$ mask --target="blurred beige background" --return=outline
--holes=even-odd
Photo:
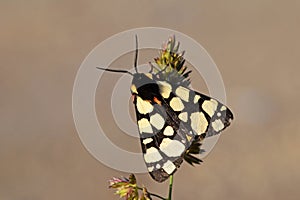
[[[241,1],[181,1],[169,0],[151,1],[147,0],[97,1],[42,1],[0,1],[0,55],[1,59],[0,84],[1,97],[0,102],[0,199],[14,200],[55,199],[119,199],[107,187],[109,178],[126,174],[108,168],[93,158],[82,145],[76,132],[72,116],[71,101],[73,83],[80,64],[90,51],[99,43],[114,34],[134,27],[153,26],[171,28],[189,35],[204,46],[219,67],[226,85],[228,106],[234,111],[235,119],[231,127],[225,131],[212,153],[204,160],[204,164],[195,168],[184,164],[175,175],[174,199],[238,199],[249,200],[300,199],[300,153],[299,146],[300,138],[299,113],[300,83],[299,79],[300,27],[300,1],[277,1],[263,0]],[[109,137],[123,148],[139,152],[139,140],[123,135],[111,120]],[[167,184],[157,184],[145,173],[137,176],[139,183],[148,186],[150,191],[166,195],[167,191]],[[100,113],[106,113],[111,118],[110,110],[104,110],[98,102],[97,109],[99,120],[105,118]],[[131,65],[133,56],[125,56],[123,60],[126,66]],[[104,81],[116,81],[118,76],[109,74]],[[205,92],[205,86],[194,82],[193,87]],[[110,95],[108,82],[107,90],[99,92],[97,98],[102,95]],[[103,105],[109,105],[109,96],[102,99]],[[121,66],[116,62],[115,67]]]

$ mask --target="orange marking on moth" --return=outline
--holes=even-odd
[[[133,94],[131,96],[131,101],[134,102],[136,96],[137,95]]]
[[[159,101],[155,96],[153,99],[154,102],[160,105],[161,105],[161,101]]]

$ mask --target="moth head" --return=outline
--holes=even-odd
[[[154,92],[159,89],[156,83],[152,78],[152,74],[146,73],[137,73],[133,75],[133,77],[131,87],[131,92],[133,95],[137,95],[144,99],[151,99],[151,94],[149,94],[149,91],[154,91]]]

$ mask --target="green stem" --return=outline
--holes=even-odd
[[[172,195],[173,181],[173,175],[170,176],[169,190],[168,200],[171,200]]]

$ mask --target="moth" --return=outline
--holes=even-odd
[[[136,48],[134,62],[135,74],[125,70],[116,70],[97,67],[99,69],[111,72],[126,73],[133,76],[132,83],[130,88],[133,98],[133,103],[135,108],[137,124],[139,130],[141,146],[145,163],[150,174],[153,179],[159,182],[165,181],[170,175],[174,174],[185,159],[190,165],[199,164],[203,161],[193,155],[199,154],[205,150],[200,148],[203,140],[208,137],[218,134],[230,125],[233,115],[230,109],[215,99],[190,89],[190,82],[189,75],[191,71],[186,72],[185,59],[183,58],[184,52],[178,52],[179,44],[175,40],[175,36],[171,37],[161,51],[159,57],[155,59],[155,63],[150,63],[151,69],[149,73],[139,73],[137,65],[138,55],[138,44],[136,35]]]

